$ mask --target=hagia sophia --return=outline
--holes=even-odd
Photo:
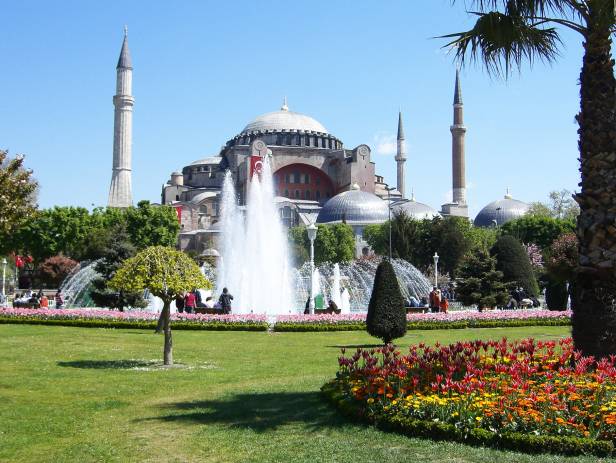
[[[378,173],[368,143],[349,148],[314,117],[290,110],[286,97],[279,110],[262,114],[246,124],[243,129],[225,143],[219,153],[190,163],[173,172],[161,191],[161,203],[175,207],[181,224],[180,249],[200,252],[213,251],[216,246],[222,189],[225,172],[231,169],[240,201],[244,205],[254,160],[269,156],[277,195],[276,200],[282,222],[287,227],[317,223],[347,223],[353,227],[356,237],[356,251],[358,255],[371,252],[362,238],[363,226],[387,222],[390,213],[402,211],[418,220],[440,216],[468,216],[465,175],[465,132],[460,76],[456,71],[453,105],[453,122],[450,128],[452,139],[452,202],[443,204],[439,211],[416,200],[413,193],[408,197],[405,182],[406,144],[401,112],[398,116],[396,164],[397,168],[397,182],[395,187],[389,187]],[[126,31],[117,68],[114,128],[113,167],[108,206],[125,207],[132,205],[131,178],[132,112],[134,101],[132,94],[132,64]],[[500,225],[527,212],[530,206],[506,194],[504,198],[490,203],[481,210],[474,220],[476,226],[491,226]]]

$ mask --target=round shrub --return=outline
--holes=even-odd
[[[521,286],[530,296],[537,296],[539,291],[536,279],[527,253],[522,244],[514,237],[510,235],[504,235],[498,238],[490,253],[497,258],[496,268],[503,273],[503,277],[504,281],[513,285]]]

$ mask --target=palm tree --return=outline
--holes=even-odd
[[[507,77],[512,68],[519,68],[524,61],[553,61],[557,56],[561,42],[558,29],[562,27],[574,30],[582,36],[584,52],[580,81],[580,111],[577,116],[580,154],[581,191],[574,196],[580,207],[577,228],[580,256],[572,291],[573,316],[572,321],[575,346],[585,354],[601,357],[616,353],[616,83],[611,52],[612,35],[615,31],[616,4],[614,0],[469,0],[478,19],[470,31],[443,36],[450,39],[448,46],[454,47],[457,59],[463,64],[466,60],[481,61],[489,73]]]

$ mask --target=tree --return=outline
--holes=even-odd
[[[561,236],[555,240],[546,252],[547,257],[546,262],[546,300],[548,308],[561,310],[566,308],[567,299],[569,295],[567,287],[571,288],[571,284],[575,276],[575,270],[579,261],[577,239],[575,233],[569,233]]]
[[[171,206],[158,206],[152,205],[147,201],[140,201],[136,208],[133,207],[125,209],[127,225],[127,231],[131,238],[131,242],[140,250],[150,246],[175,246],[177,243],[177,239],[179,231],[179,225],[176,212]]]
[[[490,255],[487,251],[479,250],[478,252],[467,255],[463,260],[458,271],[458,276],[456,288],[457,297],[463,304],[468,305],[477,304],[481,308],[487,308],[505,304],[508,297],[506,286],[503,281],[503,273],[496,269],[496,259]]]
[[[339,223],[332,226],[332,232],[333,232],[336,244],[336,254],[334,262],[335,263],[349,262],[353,260],[355,256],[355,236],[352,227],[345,223]]]
[[[29,221],[36,209],[36,193],[38,185],[32,176],[32,171],[24,168],[24,157],[19,155],[12,159],[8,157],[8,152],[0,149],[0,251],[8,251],[12,250],[9,245],[10,239],[21,226]]]
[[[369,304],[366,322],[368,333],[373,336],[382,339],[385,345],[389,343],[394,339],[405,335],[407,326],[404,301],[395,272],[391,263],[388,259],[383,259],[377,268],[372,292]]]
[[[616,123],[616,79],[614,75],[614,62],[611,55],[612,35],[616,30],[616,9],[613,0],[473,0],[472,4],[477,7],[477,22],[471,30],[446,36],[452,39],[448,46],[456,47],[456,55],[464,64],[465,58],[480,58],[488,71],[509,75],[512,65],[519,68],[524,60],[537,60],[554,61],[561,43],[557,26],[568,28],[582,35],[584,53],[580,79],[580,111],[577,116],[580,154],[581,191],[574,197],[581,209],[576,226],[580,255],[573,287],[573,304],[572,331],[575,347],[587,355],[603,357],[616,353],[616,286],[614,277],[616,272],[616,232],[613,226],[613,212],[616,208],[616,133],[613,129]]]
[[[558,219],[546,216],[526,215],[505,223],[501,228],[502,233],[510,235],[515,237],[524,243],[532,243],[536,244],[542,249],[546,249],[551,245],[553,241],[564,233],[573,232],[575,228],[575,222],[568,219]]]
[[[99,260],[95,267],[96,272],[101,276],[92,280],[92,288],[90,291],[90,296],[96,305],[102,307],[107,307],[121,311],[126,307],[142,308],[147,306],[147,302],[143,297],[143,291],[132,292],[128,291],[117,291],[113,288],[109,287],[108,283],[112,278],[125,260],[135,255],[136,249],[129,240],[127,233],[120,225],[106,230],[107,234],[106,238],[102,244],[102,253],[98,256]]]
[[[309,242],[306,227],[300,226],[295,227],[288,228],[288,239],[294,266],[296,267],[300,267],[310,259],[309,250]]]
[[[78,264],[78,262],[68,257],[61,255],[53,256],[46,259],[39,265],[37,273],[38,278],[46,285],[54,287],[58,287],[62,282]]]
[[[368,244],[374,253],[381,255],[387,255],[388,251],[388,237],[386,228],[388,227],[388,221],[384,224],[373,224],[365,226],[362,234],[363,238]]]
[[[161,316],[163,322],[164,340],[164,365],[173,365],[171,324],[170,319],[170,304],[179,294],[198,288],[210,288],[211,284],[202,274],[198,266],[185,254],[172,248],[161,246],[154,246],[142,250],[133,257],[125,261],[110,281],[110,287],[127,292],[139,292],[148,289],[153,295],[162,299],[163,305]]]
[[[549,203],[537,202],[533,202],[528,213],[531,215],[536,215],[545,217],[549,217],[574,221],[579,213],[579,207],[575,201],[574,201],[572,193],[567,189],[563,189],[559,191],[555,190],[549,193]]]
[[[78,261],[83,259],[85,250],[87,246],[89,234],[92,230],[92,221],[88,210],[81,207],[56,207],[49,209],[36,211],[28,222],[17,231],[12,239],[14,250],[23,252],[32,256],[37,264],[49,257],[61,254],[68,256]]]
[[[340,223],[331,225],[319,224],[317,234],[314,245],[315,259],[315,264],[319,265],[326,262],[336,263],[347,262],[353,259],[355,255],[355,242],[353,230],[349,225]],[[304,242],[308,252],[309,243],[306,233],[306,238]]]
[[[539,291],[536,279],[526,250],[522,244],[515,238],[509,235],[502,235],[496,242],[491,251],[492,256],[496,257],[496,269],[503,273],[503,281],[511,286],[521,286],[529,295],[537,297]]]

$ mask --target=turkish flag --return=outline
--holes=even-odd
[[[262,171],[263,163],[263,158],[260,156],[251,156],[250,159],[250,179],[252,179],[255,174],[259,175],[260,176]]]
[[[175,209],[178,221],[181,225],[182,219],[182,206],[176,206],[174,207]]]

